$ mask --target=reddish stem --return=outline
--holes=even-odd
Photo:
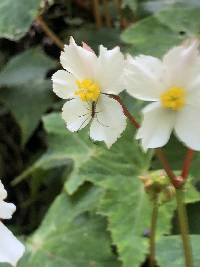
[[[184,181],[185,180],[186,180],[189,174],[189,172],[191,165],[194,153],[195,152],[191,149],[188,149],[186,153],[186,155],[184,161],[181,175]]]
[[[162,164],[168,176],[171,180],[174,186],[177,187],[177,178],[173,171],[172,170],[169,163],[163,150],[159,148],[155,149],[155,151],[156,155]]]
[[[120,97],[116,95],[110,95],[111,97],[117,101],[118,101],[118,102],[121,106],[123,110],[124,114],[134,126],[138,129],[140,128],[140,124],[139,124],[128,110],[124,104],[123,103]]]

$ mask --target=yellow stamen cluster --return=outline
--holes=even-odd
[[[177,87],[175,86],[170,88],[162,94],[160,98],[161,100],[162,106],[166,108],[171,109],[175,111],[176,111],[182,108],[185,104],[185,100],[186,92],[184,88],[180,87]]]
[[[75,91],[75,95],[81,97],[79,98],[83,101],[89,101],[94,102],[92,101],[97,101],[98,98],[100,94],[100,89],[99,85],[93,82],[93,81],[89,79],[85,79],[83,80],[77,80],[76,83],[78,87],[79,88]]]

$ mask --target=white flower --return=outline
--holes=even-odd
[[[118,94],[123,90],[122,77],[125,63],[124,58],[118,47],[108,51],[105,47],[100,46],[100,53],[98,57],[84,45],[84,47],[78,46],[71,36],[70,45],[65,45],[64,52],[62,52],[60,58],[62,66],[66,70],[60,70],[55,73],[52,78],[53,82],[53,91],[60,97],[68,100],[64,105],[62,115],[68,129],[73,132],[80,130],[90,123],[90,136],[93,140],[104,141],[109,148],[114,143],[124,130],[126,125],[126,120],[122,108],[118,102],[106,94]]]
[[[23,244],[16,239],[16,238],[8,228],[4,226],[4,225],[1,221],[0,224],[0,262],[4,262],[9,263],[15,267],[18,261],[22,256],[25,250]],[[12,214],[14,213],[16,208],[14,204],[5,202],[4,200],[7,196],[7,193],[1,181],[0,182],[0,219],[10,219],[12,218]]]
[[[173,130],[178,138],[187,146],[194,150],[200,150],[200,124],[199,120],[200,116],[200,58],[198,50],[199,41],[195,40],[189,40],[182,45],[172,48],[161,60],[154,57],[142,55],[135,58],[129,56],[127,60],[126,75],[126,87],[129,94],[136,98],[147,101],[154,102],[146,106],[143,110],[143,114],[144,118],[141,127],[138,132],[136,138],[141,140],[142,145],[144,149],[162,147],[167,143]]]

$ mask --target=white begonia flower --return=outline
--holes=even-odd
[[[134,58],[128,55],[126,69],[126,87],[129,94],[137,99],[154,102],[144,107],[143,112],[144,119],[141,126],[135,138],[140,139],[144,149],[162,147],[167,143],[173,130],[178,138],[188,147],[194,150],[200,150],[200,124],[199,120],[200,116],[200,58],[198,50],[199,41],[195,40],[188,40],[183,44],[173,48],[166,53],[162,60],[154,57],[142,55]]]
[[[0,221],[0,262],[5,263],[9,263],[15,267],[18,261],[22,256],[25,250],[24,245],[19,241],[16,238],[8,228]],[[7,193],[1,181],[0,182],[0,220],[3,219],[10,219],[12,218],[12,214],[15,212],[16,208],[14,204],[5,202],[4,200],[7,196]]]
[[[114,143],[124,130],[126,126],[126,119],[122,109],[119,103],[107,94],[111,94],[118,95],[123,89],[122,76],[124,71],[125,61],[119,47],[109,50],[101,45],[98,58],[88,47],[85,43],[83,47],[77,45],[71,36],[69,45],[65,45],[64,50],[61,54],[60,60],[62,65],[65,70],[59,70],[52,76],[53,84],[53,91],[60,97],[68,100],[64,105],[62,115],[68,129],[73,132],[78,131],[90,123],[90,136],[93,140],[100,141],[104,141],[109,148]]]

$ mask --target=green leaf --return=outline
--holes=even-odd
[[[109,150],[102,145],[95,145],[89,140],[87,130],[79,133],[71,133],[65,129],[64,123],[60,115],[61,114],[53,113],[44,117],[44,123],[48,136],[49,148],[43,156],[20,177],[18,177],[18,181],[25,178],[39,169],[48,169],[69,164],[72,159],[74,167],[68,180],[66,181],[65,188],[70,194],[74,193],[80,185],[87,181],[91,182],[102,189],[104,192],[99,207],[99,212],[108,218],[109,223],[108,228],[111,233],[113,242],[118,248],[119,256],[125,267],[137,267],[145,260],[148,249],[148,238],[145,237],[145,232],[149,230],[152,207],[148,197],[144,191],[143,185],[137,177],[147,171],[149,167],[151,158],[150,154],[144,155],[137,143],[133,138],[134,132],[133,127],[129,127],[122,137]],[[171,227],[171,220],[175,206],[174,202],[160,206],[158,226],[158,238],[164,234],[169,234]]]
[[[45,266],[52,267],[64,266],[77,267],[86,267],[90,266],[103,267],[119,267],[120,265],[115,256],[111,250],[109,235],[105,230],[105,221],[101,216],[93,215],[88,211],[93,210],[99,200],[101,193],[98,189],[93,188],[76,198],[70,198],[64,193],[57,197],[39,228],[27,242],[27,252],[20,262],[19,267],[23,267],[27,266],[32,267],[41,267]]]
[[[40,49],[36,48],[36,49],[27,50],[27,51],[17,56],[10,60],[0,74],[0,86],[2,87],[0,91],[0,99],[8,108],[14,116],[21,129],[22,135],[22,143],[25,144],[37,126],[43,113],[50,107],[53,101],[51,93],[51,85],[49,81],[45,79],[46,74],[49,69],[54,67],[55,65],[54,61],[47,57]]]
[[[73,159],[74,164],[74,168],[65,186],[66,190],[71,194],[85,181],[89,181],[105,190],[105,197],[102,201],[100,212],[105,216],[107,216],[109,221],[109,229],[112,233],[113,243],[116,244],[120,255],[120,259],[124,262],[124,266],[137,266],[145,259],[148,246],[148,240],[142,236],[149,225],[149,221],[151,209],[150,203],[142,185],[136,175],[142,172],[142,170],[146,171],[149,165],[150,158],[142,153],[136,142],[133,141],[133,128],[128,129],[127,133],[109,150],[103,146],[97,146],[92,144],[88,137],[88,133],[83,131],[79,134],[71,133],[65,129],[64,124],[59,114],[55,113],[44,117],[45,128],[49,135],[49,150],[36,163],[34,167],[30,172],[40,168],[49,168],[55,166],[58,162],[66,164],[68,159]],[[131,208],[133,212],[129,212]],[[138,210],[134,213],[134,209]],[[122,222],[118,218],[122,218]]]
[[[108,228],[111,232],[113,241],[117,246],[120,258],[124,267],[130,266],[135,267],[139,266],[145,259],[148,252],[149,241],[147,237],[145,237],[145,233],[149,232],[151,216],[152,206],[147,195],[144,191],[143,185],[137,177],[147,170],[150,162],[148,156],[143,155],[137,145],[131,140],[131,132],[129,132],[109,151],[107,150],[102,154],[95,156],[89,161],[81,167],[80,176],[84,176],[86,180],[92,182],[105,190],[105,194],[100,203],[100,214],[108,217],[109,224]],[[171,227],[171,221],[176,207],[175,200],[160,206],[159,211],[157,233],[158,240],[162,235],[170,233]],[[188,202],[199,199],[199,193],[197,198],[196,194],[191,193],[189,198],[186,201]],[[67,188],[68,190],[69,183],[67,183]]]
[[[19,85],[19,86],[32,83],[34,80],[37,84],[37,80],[42,81],[44,80],[48,70],[53,68],[57,65],[56,64],[53,60],[46,56],[40,48],[32,48],[12,58],[11,59],[3,69],[0,73],[0,85],[3,86],[12,86]]]
[[[183,252],[181,237],[179,236],[171,236],[167,237],[164,237],[158,241],[157,246],[157,260],[160,267],[167,267],[172,266],[172,262],[173,263],[173,267],[183,267],[185,266]],[[200,235],[191,235],[191,240],[193,253],[194,265],[196,267],[200,266],[200,258],[199,249]]]
[[[154,55],[159,56],[163,55],[170,47],[178,44],[187,38],[198,37],[200,24],[198,19],[200,8],[196,7],[197,8],[173,8],[169,9],[159,12],[154,15],[141,20],[136,23],[123,32],[122,37],[123,41],[131,45],[130,50],[135,54],[142,53]]]
[[[145,261],[146,255],[148,252],[148,240],[145,236],[145,232],[148,232],[150,220],[151,209],[151,205],[142,185],[137,176],[128,177],[124,176],[118,177],[114,179],[110,183],[109,188],[106,192],[104,198],[101,202],[100,210],[102,214],[108,217],[109,225],[109,229],[112,234],[112,238],[118,249],[119,257],[123,263],[123,267],[138,267],[141,263]],[[108,181],[104,182],[108,184]]]
[[[150,225],[152,205],[148,196],[144,191],[143,184],[139,181],[138,176],[146,172],[150,166],[151,154],[143,154],[137,143],[133,138],[134,130],[132,127],[128,127],[126,131],[120,139],[109,150],[103,145],[95,145],[88,137],[87,129],[78,133],[71,133],[66,129],[60,114],[53,113],[44,117],[44,123],[48,136],[49,148],[43,156],[20,177],[18,177],[18,181],[25,178],[39,169],[50,169],[55,167],[69,165],[72,161],[74,167],[68,179],[65,184],[65,189],[72,195],[84,181],[89,181],[103,190],[103,194],[98,209],[100,214],[107,217],[109,223],[108,228],[112,236],[112,241],[117,247],[119,258],[123,263],[125,267],[138,267],[145,259],[148,252],[148,239],[144,234],[149,231]],[[175,200],[160,206],[159,213],[157,235],[158,240],[165,234],[170,234],[171,228],[171,221],[176,207]],[[190,203],[199,200],[199,194],[192,186],[188,186],[186,203]]]
[[[40,5],[41,0],[1,0],[0,3],[0,37],[6,38],[12,40],[17,40],[24,36],[30,27],[33,21],[37,16]]]
[[[77,189],[84,181],[78,174],[80,167],[83,163],[88,161],[93,154],[98,153],[99,149],[98,146],[93,145],[93,144],[89,138],[87,130],[79,133],[72,133],[66,129],[64,122],[59,113],[51,113],[50,115],[44,116],[43,120],[45,129],[48,134],[48,150],[29,168],[23,172],[20,176],[16,178],[15,182],[18,182],[24,179],[39,169],[47,170],[55,167],[68,165],[74,163],[73,169],[71,173],[70,178],[73,184],[68,192],[72,193],[76,191]]]
[[[128,130],[124,136],[110,150],[106,150],[101,154],[95,155],[88,161],[81,166],[79,173],[79,177],[85,177],[84,180],[90,181],[104,189],[105,193],[100,206],[100,214],[108,217],[109,224],[108,228],[111,232],[113,241],[117,246],[120,258],[124,267],[132,266],[137,267],[144,261],[148,251],[148,240],[144,235],[146,231],[148,232],[150,225],[152,206],[145,192],[141,183],[138,178],[143,172],[147,171],[150,163],[150,159],[147,155],[142,154],[136,142],[131,139],[132,131]],[[171,228],[171,222],[176,206],[175,200],[160,206],[159,211],[157,234],[158,239],[165,234],[170,234]],[[197,202],[200,198],[200,195],[189,182],[186,189],[186,203]],[[67,190],[71,185],[68,181],[66,184]]]
[[[89,181],[97,185],[105,190],[105,194],[100,203],[100,213],[108,218],[109,223],[108,228],[112,235],[113,243],[117,245],[119,255],[124,267],[130,266],[135,267],[139,266],[145,259],[148,251],[148,240],[145,236],[145,232],[148,231],[150,226],[151,212],[152,207],[148,197],[144,191],[143,184],[138,180],[138,175],[147,171],[150,163],[150,155],[144,155],[137,144],[132,138],[133,130],[131,127],[126,133],[110,150],[102,149],[102,153],[95,154],[86,162],[82,165],[79,171],[79,179]],[[175,209],[175,205],[170,203],[170,204],[161,206],[159,213],[158,232],[158,236],[165,234],[169,234],[171,226],[171,219],[173,215],[173,210]],[[75,181],[71,180],[65,184],[68,191],[71,189],[71,183]]]
[[[200,23],[197,23],[196,18],[199,16],[200,8],[196,7],[194,8],[178,8],[174,9],[174,8],[166,10],[165,10],[156,14],[155,13],[155,18],[157,18],[159,22],[165,25],[170,28],[173,32],[177,33],[181,32],[181,31],[185,33],[185,37],[191,37],[191,36],[199,34],[199,27]],[[173,16],[174,12],[176,12],[176,16]]]
[[[147,254],[148,254],[149,240],[145,235],[145,233],[149,233],[151,217],[152,206],[141,184],[138,180],[138,177],[133,177],[127,183],[123,181],[123,178],[116,181],[115,185],[110,186],[110,190],[105,193],[105,196],[101,202],[101,214],[108,216],[109,226],[109,230],[111,231],[113,240],[117,245],[119,253],[119,257],[122,261],[124,267],[132,266],[133,267],[138,267],[144,261]],[[174,200],[159,206],[158,219],[156,233],[156,240],[159,241],[165,235],[170,233],[172,225],[171,223],[176,207],[175,199]]]
[[[143,19],[131,26],[126,30],[122,34],[122,40],[130,45],[129,51],[134,54],[150,54],[155,56],[159,56],[163,55],[166,51],[168,49],[173,45],[178,43],[183,39],[178,35],[172,31],[166,26],[159,23],[155,17],[151,16],[150,17]],[[159,46],[157,45],[159,41]]]

